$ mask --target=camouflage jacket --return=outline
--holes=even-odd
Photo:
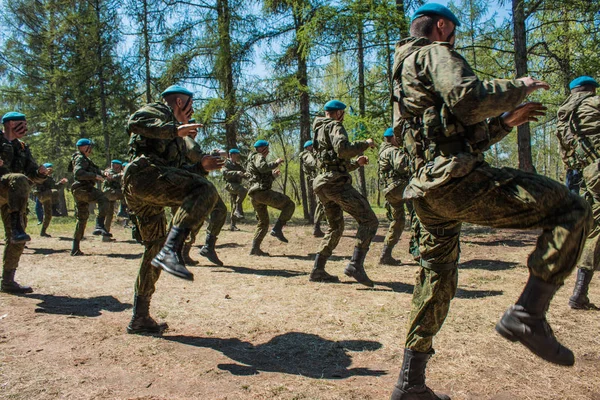
[[[185,156],[188,163],[186,169],[190,171],[204,176],[208,176],[208,172],[202,167],[202,159],[209,154],[204,152],[194,138],[188,136],[183,138],[185,146]]]
[[[144,106],[130,116],[127,127],[130,138],[129,144],[130,148],[129,152],[133,159],[143,156],[149,158],[151,163],[161,166],[180,167],[186,164],[186,146],[183,138],[178,137],[177,128],[179,124],[174,115],[171,108],[164,104],[160,103],[151,103]]]
[[[97,182],[96,177],[103,175],[101,170],[90,159],[80,152],[77,152],[73,154],[71,163],[74,179],[71,190],[79,189],[80,188],[91,189],[95,187]]]
[[[38,171],[39,167],[32,155],[28,145],[18,139],[14,139],[13,141],[8,141],[0,131],[0,143],[1,149],[0,158],[3,162],[3,164],[0,168],[0,176],[10,173],[20,173],[26,175],[29,179],[35,183],[42,183],[46,179],[46,175],[39,174]]]
[[[222,169],[223,177],[226,182],[231,183],[237,184],[241,184],[244,178],[237,173],[240,172],[246,173],[246,171],[243,165],[234,162],[230,159],[227,159]]]
[[[557,131],[562,159],[568,168],[579,169],[583,169],[593,161],[600,158],[600,97],[591,92],[578,92],[570,95],[560,107],[558,111]]]
[[[366,141],[362,141],[350,142],[346,131],[341,122],[327,117],[316,117],[313,123],[313,146],[315,150],[315,156],[319,170],[313,184],[313,189],[316,190],[324,185],[331,184],[341,184],[352,181],[349,173],[359,167],[357,163],[351,158],[361,155],[369,146]]]
[[[42,193],[53,190],[56,190],[65,185],[62,183],[57,183],[52,176],[48,176],[46,180],[43,182],[34,186],[34,191],[33,189],[34,194],[37,193]]]
[[[312,180],[317,176],[318,169],[317,166],[317,162],[312,152],[307,150],[303,150],[299,155],[300,160],[302,169],[307,179]]]
[[[429,190],[437,189],[451,179],[465,176],[484,161],[482,153],[509,133],[512,129],[505,125],[500,117],[502,113],[512,110],[526,98],[526,87],[521,81],[500,79],[488,81],[479,80],[465,59],[455,51],[449,43],[431,42],[424,38],[409,38],[399,42],[396,46],[393,73],[394,121],[394,132],[411,158],[411,169],[414,173],[406,193],[408,198],[422,196]]]
[[[108,175],[106,180],[103,182],[102,187],[103,192],[107,192],[113,190],[121,192],[121,186],[123,171],[118,172],[111,168],[107,170]]]
[[[249,157],[247,164],[246,170],[249,176],[249,180],[251,185],[249,189],[249,193],[259,190],[267,190],[271,189],[274,179],[273,170],[279,166],[275,161],[271,162],[267,162],[265,157],[263,157],[260,153],[254,152]]]
[[[383,184],[383,191],[385,195],[390,191],[401,185],[406,185],[408,181],[409,177],[406,158],[402,150],[390,143],[384,141],[380,146],[378,156],[378,171],[380,183]]]

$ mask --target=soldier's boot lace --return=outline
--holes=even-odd
[[[427,363],[434,351],[426,353],[413,351],[409,349],[405,349],[403,363],[398,381],[395,386],[391,396],[391,400],[450,400],[450,397],[444,394],[434,392],[425,385],[425,371]]]
[[[16,294],[21,294],[32,293],[33,291],[32,287],[19,285],[14,279],[15,274],[17,270],[8,270],[4,269],[2,276],[2,281],[0,285],[0,291],[5,293]]]
[[[356,247],[355,246],[353,255],[350,262],[346,267],[344,271],[345,275],[354,278],[358,282],[364,285],[369,287],[373,287],[374,285],[370,278],[368,277],[364,268],[364,260],[366,256],[368,249],[364,249]]]
[[[149,314],[149,310],[150,298],[143,296],[136,296],[134,301],[133,314],[132,318],[127,328],[127,333],[132,334],[162,334],[169,326],[165,323],[157,323]]]
[[[392,246],[384,245],[382,251],[379,261],[380,264],[384,265],[397,266],[401,264],[401,261],[393,258],[392,255],[393,248]]]
[[[275,237],[282,242],[287,243],[288,243],[288,239],[283,235],[282,229],[284,225],[280,220],[277,220],[272,229],[270,233],[270,235]]]
[[[191,257],[190,253],[192,248],[192,244],[186,242],[183,247],[182,252],[182,256],[184,261],[186,265],[197,265],[200,263],[199,262],[191,258]]]
[[[186,268],[185,263],[181,255],[184,242],[188,235],[189,235],[190,229],[173,226],[170,230],[164,246],[151,262],[151,265],[157,268],[161,268],[165,271],[173,275],[183,279],[193,281],[193,274]]]
[[[329,258],[317,253],[314,261],[314,265],[309,278],[309,281],[316,282],[339,282],[339,278],[336,276],[328,274],[325,270],[325,266],[328,259]]]
[[[97,236],[99,235],[112,237],[112,234],[107,231],[105,227],[105,217],[99,217],[99,215],[96,219],[96,224],[92,234]]]
[[[70,255],[73,256],[83,256],[84,254],[80,249],[80,240],[75,239],[73,240],[72,249]]]
[[[588,296],[588,288],[594,274],[594,270],[579,268],[577,272],[577,276],[574,289],[573,295],[569,299],[569,306],[573,309],[584,309],[586,310],[593,309],[597,310],[598,309],[594,304],[590,303]]]
[[[215,246],[217,238],[216,236],[209,233],[207,233],[206,237],[205,244],[202,248],[199,253],[201,256],[205,257],[210,261],[215,264],[219,266],[223,266],[223,262],[219,259],[217,254],[215,250]]]
[[[313,232],[313,236],[319,238],[324,237],[325,235],[325,233],[321,230],[320,223],[321,222],[315,222]]]
[[[538,278],[531,275],[517,303],[508,309],[496,326],[496,331],[505,338],[514,342],[518,341],[538,356],[549,362],[560,365],[570,366],[574,364],[574,356],[572,351],[560,344],[555,337],[551,328],[546,319],[546,314],[551,300],[560,285],[545,282]]]
[[[260,249],[260,243],[255,240],[252,243],[252,247],[250,253],[249,252],[250,255],[261,256],[269,257],[270,255],[269,253],[265,252]]]
[[[10,241],[15,244],[25,243],[31,240],[31,238],[25,231],[23,226],[22,217],[21,213],[17,211],[18,212],[11,212],[10,214],[11,232],[11,236]]]

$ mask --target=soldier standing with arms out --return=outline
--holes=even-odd
[[[326,236],[321,230],[320,223],[324,216],[324,212],[323,207],[314,194],[313,185],[314,180],[317,174],[317,162],[313,154],[314,149],[312,140],[307,140],[303,146],[304,150],[299,155],[301,163],[301,168],[303,169],[306,180],[307,194],[309,204],[309,208],[313,213],[314,223],[313,236],[318,238]]]
[[[54,204],[58,203],[58,188],[66,184],[68,180],[66,178],[62,178],[58,183],[52,178],[53,168],[53,164],[49,163],[44,163],[43,165],[47,171],[47,179],[43,182],[34,186],[34,194],[42,204],[43,208],[43,221],[40,233],[40,237],[52,237],[46,233],[53,215],[53,208]]]
[[[569,306],[574,309],[596,309],[595,305],[590,302],[587,295],[589,285],[596,270],[600,269],[600,96],[596,95],[596,89],[600,86],[596,80],[588,76],[582,76],[573,80],[570,84],[571,94],[560,107],[558,111],[557,134],[559,141],[562,158],[567,168],[574,172],[582,171],[585,192],[584,197],[591,206],[594,220],[594,226],[587,239],[580,261],[574,291],[569,300]],[[577,184],[577,193],[579,188]]]
[[[549,88],[547,83],[528,77],[511,80],[500,79],[483,82],[479,80],[464,58],[453,49],[458,20],[450,10],[442,5],[429,3],[418,9],[412,19],[411,37],[397,43],[393,71],[395,136],[402,138],[408,154],[414,154],[415,171],[405,192],[405,197],[411,199],[421,224],[420,248],[421,266],[414,289],[403,363],[398,381],[392,395],[392,400],[410,400],[449,399],[447,395],[436,394],[425,385],[425,367],[433,351],[432,342],[447,316],[450,303],[456,292],[458,277],[459,236],[462,222],[500,228],[543,229],[535,249],[528,259],[530,275],[524,290],[516,304],[510,307],[496,326],[496,330],[507,339],[520,342],[537,355],[550,362],[561,365],[573,365],[573,353],[557,341],[545,317],[551,299],[575,266],[591,223],[591,210],[583,199],[573,194],[563,185],[546,177],[509,168],[493,168],[484,161],[483,152],[506,136],[514,126],[538,119],[545,109],[540,103],[521,104],[527,96],[536,90]]]
[[[33,292],[31,287],[19,285],[14,279],[16,270],[26,242],[31,240],[30,236],[25,232],[24,225],[25,211],[29,194],[31,188],[28,179],[37,184],[42,182],[46,179],[47,169],[43,166],[38,166],[32,156],[29,147],[19,139],[24,137],[27,131],[27,124],[25,115],[17,112],[8,112],[1,118],[4,129],[0,138],[0,210],[5,230],[6,242],[3,258],[3,270],[0,291],[13,294],[29,293]]]
[[[219,157],[204,156],[200,164],[190,165],[186,163],[184,138],[198,129],[202,124],[188,124],[193,111],[193,93],[183,87],[175,85],[169,87],[162,93],[163,103],[149,103],[130,116],[128,123],[130,152],[132,160],[125,169],[123,180],[123,193],[133,221],[138,239],[145,247],[135,287],[133,315],[127,330],[130,334],[160,333],[168,326],[163,323],[159,324],[149,314],[150,301],[162,269],[178,277],[193,281],[193,274],[187,270],[182,255],[184,242],[192,230],[201,225],[213,209],[218,199],[216,188],[202,176],[198,175],[198,171],[209,171],[221,168],[222,164]],[[172,226],[168,232],[164,207],[179,207],[172,220]]]
[[[105,179],[102,186],[102,190],[108,201],[105,226],[106,231],[110,233],[113,218],[115,211],[115,206],[117,201],[123,201],[123,195],[121,187],[121,183],[123,174],[123,163],[117,159],[111,160],[111,166],[105,173]],[[108,236],[103,236],[102,241],[109,242],[115,240]]]
[[[250,255],[265,256],[269,256],[269,254],[261,250],[260,246],[267,232],[269,225],[269,221],[268,206],[281,210],[279,217],[271,230],[270,235],[285,243],[289,243],[287,239],[284,235],[282,229],[292,216],[295,210],[295,204],[287,195],[272,190],[272,184],[274,180],[281,172],[276,168],[285,161],[280,158],[272,162],[267,162],[266,158],[269,153],[269,143],[265,140],[259,140],[254,143],[255,152],[249,157],[246,170],[248,174],[251,186],[248,193],[255,211],[258,222],[255,232]]]
[[[399,148],[392,128],[388,128],[384,133],[384,140],[380,146],[378,157],[379,170],[378,170],[380,182],[382,182],[384,186],[383,192],[386,200],[386,207],[390,224],[384,243],[382,253],[379,260],[379,264],[390,265],[397,265],[401,262],[392,257],[392,252],[395,246],[399,241],[405,226],[406,220],[403,195],[404,190],[408,183],[409,175],[406,157],[403,151]]]
[[[314,262],[314,266],[309,279],[316,282],[337,282],[338,278],[325,272],[325,264],[342,237],[344,227],[343,212],[349,213],[358,223],[357,239],[353,255],[344,272],[348,276],[369,287],[373,287],[373,283],[364,271],[364,261],[371,242],[377,231],[378,221],[367,199],[353,187],[350,172],[368,163],[368,158],[362,154],[366,149],[375,147],[373,140],[350,142],[343,124],[346,105],[338,100],[331,100],[324,105],[325,117],[316,117],[313,123],[313,145],[316,151],[316,157],[320,172],[314,180],[313,188],[323,206],[329,225],[329,230],[322,241]],[[355,161],[350,158],[359,156]]]
[[[240,164],[241,155],[239,150],[234,148],[229,150],[229,157],[225,162],[225,164],[222,170],[223,176],[227,183],[225,188],[229,193],[231,197],[232,208],[231,213],[231,231],[239,230],[236,225],[237,220],[244,219],[243,203],[247,195],[248,191],[243,185],[243,180],[246,176],[245,168]]]
[[[71,167],[73,172],[74,180],[71,188],[75,203],[77,221],[75,229],[72,247],[71,256],[81,256],[85,254],[80,250],[80,242],[84,235],[85,229],[89,215],[89,203],[97,202],[98,208],[98,214],[96,218],[96,224],[92,235],[113,236],[105,229],[105,222],[108,204],[108,201],[103,192],[96,188],[96,182],[103,182],[105,179],[101,170],[93,162],[89,157],[92,152],[93,144],[91,140],[86,138],[81,138],[76,143],[78,151],[72,155]]]

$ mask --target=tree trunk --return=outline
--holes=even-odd
[[[360,118],[364,118],[366,110],[365,99],[365,86],[364,63],[363,26],[361,22],[358,32],[358,68],[359,102],[359,114]],[[367,197],[366,183],[364,167],[358,167],[358,179],[359,189],[363,196]]]
[[[143,51],[145,70],[146,99],[147,103],[152,103],[151,80],[150,57],[150,36],[148,26],[148,5],[147,0],[142,0],[143,2],[142,28],[143,42]]]
[[[218,18],[219,44],[216,67],[216,75],[219,80],[223,97],[225,101],[225,125],[226,149],[237,148],[237,139],[236,90],[234,84],[233,73],[233,66],[234,62],[231,47],[231,38],[230,34],[231,24],[231,11],[229,5],[228,0],[217,0]]]
[[[300,136],[299,151],[303,151],[303,144],[311,138],[310,111],[310,103],[308,87],[308,76],[307,72],[308,68],[306,59],[297,45],[296,50],[297,61],[298,65],[297,78],[301,88],[299,97],[300,109]],[[300,169],[300,183],[301,195],[304,219],[312,224],[314,221],[314,211],[310,205],[309,197],[311,196],[314,204],[314,192],[309,188],[307,188],[306,177],[301,167]]]
[[[99,91],[101,110],[100,109],[101,127],[104,140],[106,165],[110,165],[111,158],[110,149],[110,136],[108,131],[106,90],[105,85],[103,51],[104,41],[102,36],[103,28],[101,13],[101,3],[97,0],[95,2],[95,8],[98,26],[97,29],[97,73],[100,93]]]

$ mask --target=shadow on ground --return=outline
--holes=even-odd
[[[27,294],[24,297],[41,300],[34,312],[63,315],[70,315],[90,317],[96,317],[101,315],[103,310],[113,312],[121,312],[132,308],[132,305],[128,303],[122,303],[113,296],[100,296],[88,298],[81,298],[43,294]]]
[[[474,290],[458,288],[455,298],[470,299],[498,296],[503,295],[503,291],[499,290]],[[378,288],[379,285],[390,289],[394,292],[401,293],[412,294],[414,289],[414,285],[401,282],[375,282],[375,288],[366,288],[360,290],[385,291],[389,290]]]
[[[29,247],[26,249],[34,252],[31,254],[48,255],[60,253],[68,253],[71,251],[68,249],[57,249],[37,248],[33,248]]]
[[[220,352],[237,363],[219,364],[218,368],[240,376],[254,375],[260,372],[273,372],[304,376],[319,379],[341,379],[353,376],[381,376],[388,373],[380,370],[372,370],[368,368],[349,368],[352,363],[352,357],[347,351],[375,351],[383,346],[380,342],[361,340],[335,341],[328,340],[316,335],[297,332],[290,332],[272,338],[269,342],[257,345],[234,338],[225,339],[188,336],[163,336],[163,339],[197,347],[210,348]]]
[[[309,275],[304,272],[289,270],[281,269],[258,269],[245,267],[235,266],[224,266],[220,267],[212,266],[218,269],[212,272],[225,273],[229,273],[250,274],[264,276],[271,276],[287,278],[295,277],[305,275]]]
[[[459,264],[459,269],[479,269],[491,271],[499,271],[512,269],[516,267],[519,263],[513,262],[494,260],[474,259]]]
[[[96,254],[99,256],[105,256],[109,258],[120,258],[128,260],[132,260],[139,259],[142,257],[142,253],[135,254],[129,253],[125,254],[119,253],[108,253],[106,254]]]
[[[520,239],[506,239],[502,240],[492,240],[488,241],[484,240],[465,240],[461,243],[483,246],[494,246],[517,247],[527,247],[535,245],[536,240]]]

